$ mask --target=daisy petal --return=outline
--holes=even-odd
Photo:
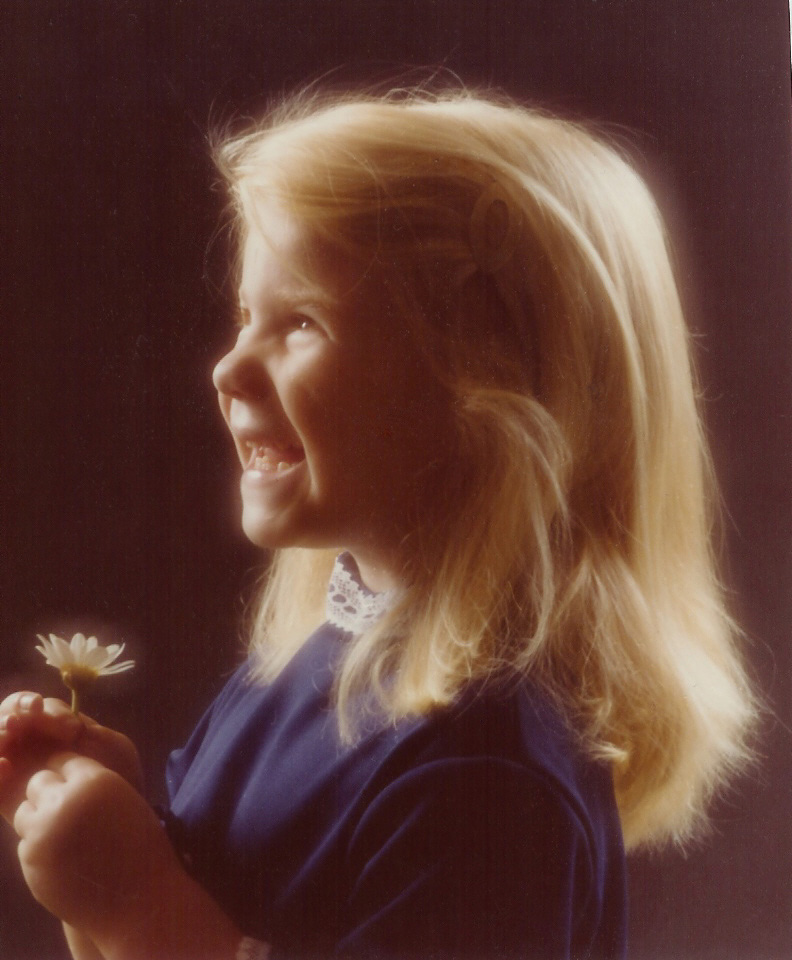
[[[124,672],[134,667],[135,663],[134,661],[123,661],[123,662],[102,668],[100,675],[104,676]]]
[[[86,639],[83,633],[78,633],[73,636],[70,646],[75,662],[82,662],[86,648]]]
[[[85,651],[80,661],[85,665],[99,670],[104,666],[107,661],[107,651],[101,647],[97,647],[93,649]]]
[[[73,679],[81,675],[86,679],[91,676],[98,677],[124,672],[132,668],[136,663],[131,660],[116,663],[126,644],[113,644],[103,647],[95,636],[87,637],[82,633],[75,633],[70,643],[54,634],[49,634],[49,639],[37,634],[41,645],[35,649],[42,654],[48,664],[60,670],[63,677],[68,673]]]
[[[54,656],[60,667],[73,661],[72,654],[70,645],[63,639],[51,633],[49,637],[53,647]]]
[[[45,657],[47,663],[53,664],[53,647],[49,640],[40,635],[36,635],[41,642],[41,645],[35,648]]]
[[[37,645],[36,650],[39,651],[45,658],[45,662],[49,665],[53,666],[57,666],[48,652],[43,648]]]

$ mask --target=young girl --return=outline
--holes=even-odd
[[[19,860],[32,893],[65,924],[75,958],[394,957],[622,957],[625,949],[625,848],[687,838],[700,824],[710,794],[742,760],[753,709],[709,549],[712,477],[697,411],[685,330],[659,214],[644,184],[620,154],[579,126],[500,99],[453,92],[436,96],[401,91],[392,96],[297,97],[217,152],[236,209],[240,254],[238,334],[213,376],[241,465],[242,526],[251,541],[275,553],[253,626],[251,653],[168,766],[169,809],[160,819],[140,797],[137,755],[126,739],[33,694],[15,694],[2,705],[0,797],[19,837]]]

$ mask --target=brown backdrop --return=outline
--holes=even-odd
[[[346,76],[376,78],[415,65],[441,64],[472,83],[489,81],[568,113],[596,118],[633,142],[677,232],[681,279],[700,350],[708,415],[725,494],[730,573],[737,608],[752,639],[751,662],[778,716],[766,718],[760,767],[717,806],[712,840],[687,854],[633,860],[632,956],[635,960],[705,958],[758,960],[792,956],[790,662],[790,482],[791,238],[789,41],[786,0],[500,0],[216,0],[7,0],[1,5],[0,272],[0,545],[0,674],[3,690],[46,681],[31,643],[35,631],[87,629],[126,639],[140,666],[93,700],[95,714],[134,733],[147,756],[155,795],[167,749],[180,742],[239,651],[236,623],[256,559],[235,531],[230,458],[208,384],[208,372],[224,341],[223,242],[212,240],[220,203],[204,140],[210,120],[257,109],[267,95],[343,65]],[[0,955],[7,960],[60,957],[56,932],[14,879],[11,838],[5,837],[0,865]]]

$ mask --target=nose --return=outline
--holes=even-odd
[[[213,371],[212,379],[216,390],[220,394],[235,398],[259,396],[267,391],[267,375],[260,362],[252,355],[237,344],[217,363]]]

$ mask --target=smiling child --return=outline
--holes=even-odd
[[[63,921],[76,960],[232,960],[236,958],[622,958],[626,931],[625,849],[687,838],[705,823],[707,800],[749,754],[744,742],[755,712],[712,557],[709,522],[715,489],[699,417],[686,331],[660,217],[643,181],[619,152],[580,126],[491,95],[400,90],[392,95],[297,95],[216,152],[232,198],[239,238],[239,314],[235,341],[213,372],[221,411],[239,457],[243,529],[272,559],[254,620],[249,654],[168,766],[169,809],[154,813],[140,794],[137,754],[127,739],[32,693],[14,694],[0,708],[0,806],[20,837],[19,860],[34,897]]]

